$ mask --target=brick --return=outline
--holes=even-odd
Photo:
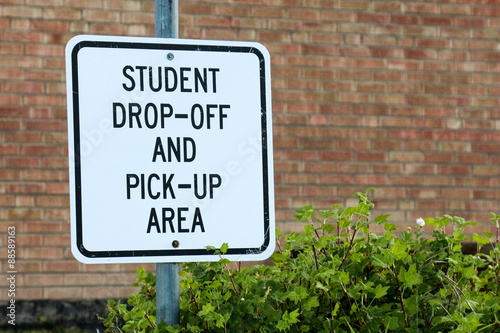
[[[118,24],[113,24],[95,23],[91,23],[88,32],[93,33],[99,34],[114,35],[123,35],[125,34],[127,29],[125,26]]]
[[[500,16],[500,9],[494,7],[488,6],[476,6],[472,7],[472,14],[476,16]]]
[[[24,275],[24,282],[28,287],[39,286],[58,286],[62,285],[63,280],[63,276],[59,274],[28,274]]]
[[[62,288],[60,287],[47,287],[43,288],[43,299],[54,299],[58,300],[73,299],[79,299],[83,297],[83,290],[81,286],[75,287],[66,287]]]
[[[402,24],[407,24],[416,25],[420,23],[421,21],[421,17],[416,15],[402,14],[391,14],[390,17],[390,21],[391,23]]]
[[[61,248],[51,247],[31,247],[25,248],[20,249],[20,256],[24,259],[55,259],[62,258],[63,253]]]
[[[61,45],[26,45],[26,54],[32,55],[53,56],[63,56],[64,54],[64,47]]]
[[[356,21],[361,22],[371,22],[381,24],[386,24],[390,22],[391,18],[390,14],[380,13],[365,13],[359,12],[361,13],[357,13],[356,20]]]
[[[437,51],[426,49],[428,50],[416,49],[410,50],[412,49],[406,49],[408,50],[404,50],[404,54],[405,58],[414,59],[437,59],[438,55]]]
[[[285,17],[285,10],[284,8],[276,7],[256,7],[252,8],[252,15],[256,17],[277,18],[281,18]],[[293,15],[293,9],[289,10],[289,15]],[[316,11],[311,11],[312,13],[316,13]],[[319,15],[317,15],[316,18],[319,18]],[[301,17],[304,18],[306,17]]]
[[[123,297],[120,295],[129,295],[134,292],[138,292],[137,288],[129,287],[112,288],[106,287],[83,287],[82,292],[82,297],[89,299],[94,299],[102,297],[106,299],[117,299]]]
[[[436,26],[443,25],[452,25],[453,21],[453,18],[444,16],[423,16],[422,19],[422,23],[425,25],[433,26],[438,25]]]
[[[358,184],[368,186],[368,187],[375,186],[381,186],[388,185],[389,183],[389,178],[388,176],[380,175],[357,175],[355,178],[355,182]]]
[[[10,54],[23,54],[24,52],[24,46],[19,44],[6,44],[2,43],[1,45],[0,43],[0,54],[5,54],[3,55]]]
[[[66,126],[65,122],[64,122],[57,120],[46,120],[38,119],[40,120],[32,121],[27,121],[25,125],[27,130],[36,131],[46,131],[50,130],[55,131],[60,131],[64,130]],[[60,103],[56,103],[54,104],[58,104]]]
[[[412,163],[419,162],[423,162],[425,158],[424,154],[421,152],[390,152],[389,155],[389,159],[390,161],[399,162],[407,162],[409,163],[414,162]]]
[[[19,288],[19,290],[16,289],[16,299],[23,300],[43,299],[43,289],[39,287],[30,288],[26,287],[22,287],[24,288]]]
[[[44,84],[40,82],[14,82],[12,83],[7,83],[6,86],[6,90],[10,92],[15,92],[34,93],[42,93],[44,90]]]
[[[26,5],[36,7],[42,6],[55,7],[59,7],[64,5],[64,1],[62,0],[26,0]]]
[[[383,152],[358,152],[356,155],[356,159],[359,161],[378,161],[383,162],[387,160],[387,153]]]
[[[475,190],[474,189],[473,194],[474,199],[492,199],[496,200],[500,199],[500,192],[493,190]]]
[[[42,9],[38,8],[35,8],[27,6],[15,6],[5,5],[2,9],[2,16],[4,17],[8,17],[31,18],[37,18],[42,17]]]
[[[114,12],[103,10],[94,10],[86,9],[84,10],[83,11],[83,19],[90,22],[96,21],[97,22],[119,22],[120,20],[120,13],[118,12]]]
[[[64,7],[60,7],[62,8],[44,8],[43,11],[43,16],[45,19],[49,19],[72,20],[79,20],[82,18],[82,14],[81,10],[72,8]]]
[[[120,0],[94,0],[96,3],[96,5],[100,5],[102,2],[103,9],[111,10],[132,11],[138,11],[142,8],[141,7],[140,1]],[[71,0],[81,5],[82,3],[81,1],[75,0]]]
[[[5,42],[9,42],[30,43],[38,43],[42,42],[42,34],[41,34],[37,32],[21,32],[7,31],[2,33],[2,40]]]
[[[18,269],[19,272],[28,273],[38,273],[42,271],[42,263],[39,261],[18,260],[16,260],[16,261],[16,265]]]
[[[236,37],[236,31],[235,31],[231,29],[224,29],[208,28],[204,30],[203,38],[211,39],[230,40],[234,40]]]
[[[30,21],[30,30],[45,31],[55,31],[64,32],[68,30],[69,28],[69,23],[65,21],[52,21],[36,20],[32,20],[34,21]]]
[[[377,2],[373,4],[373,10],[375,11],[388,12],[400,12],[404,11],[404,8],[402,3],[394,1],[390,1],[392,2],[381,2],[379,3]]]
[[[5,29],[5,30],[9,27],[10,23],[10,20],[6,18],[0,18],[0,27],[1,29]]]
[[[355,0],[341,0],[338,5],[340,9],[349,10],[362,10],[366,11],[370,9],[370,5],[371,5],[370,1],[365,1],[359,0],[361,1]]]
[[[21,128],[21,122],[18,120],[2,120],[4,121],[0,122],[0,129],[5,131],[6,130],[20,130]]]
[[[81,269],[82,264],[76,261],[48,261],[43,263],[43,269],[44,271],[53,272],[61,272],[66,273],[71,272],[80,271]]]
[[[9,193],[25,194],[30,193],[40,193],[42,192],[44,187],[43,184],[37,183],[30,183],[25,182],[21,183],[8,183],[7,188]]]
[[[34,157],[5,157],[4,162],[6,167],[15,168],[37,168],[41,166],[41,162],[40,158]]]
[[[27,222],[23,222],[23,232],[36,233],[61,233],[63,229],[62,228],[62,224],[60,223],[46,222],[35,222],[25,221]]]
[[[75,273],[71,273],[69,274],[65,274],[63,282],[61,281],[65,286],[92,285],[98,285],[103,283],[103,275],[101,274],[93,274]]]
[[[121,21],[127,23],[138,23],[151,24],[155,22],[154,19],[154,13],[145,13],[147,12],[139,13],[135,13],[123,12]]]

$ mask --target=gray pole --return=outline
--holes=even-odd
[[[156,306],[157,308],[156,319],[157,324],[164,320],[168,325],[174,325],[179,324],[180,316],[180,287],[179,264],[175,263],[158,263],[156,266]],[[155,0],[155,36],[163,38],[178,38],[178,0]]]
[[[180,287],[179,268],[179,264],[175,263],[158,263],[156,266],[156,322],[159,323],[164,320],[169,325],[174,325],[179,324],[180,316]]]
[[[155,36],[163,38],[178,38],[178,0],[155,0]]]

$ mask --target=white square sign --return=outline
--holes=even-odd
[[[275,243],[273,163],[270,74],[270,57],[266,49],[259,43],[103,36],[76,36],[66,46],[72,250],[74,256],[83,263],[119,263],[212,261],[220,258],[206,247],[219,248],[224,242],[228,244],[227,258],[234,260],[264,260],[274,252]]]

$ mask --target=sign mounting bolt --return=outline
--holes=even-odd
[[[174,55],[172,53],[168,53],[167,58],[169,60],[173,60],[174,59]]]
[[[178,240],[174,240],[172,243],[172,245],[174,248],[178,248],[180,244]]]

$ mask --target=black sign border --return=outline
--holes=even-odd
[[[143,250],[92,251],[87,250],[83,244],[83,225],[81,167],[80,150],[80,124],[78,60],[78,53],[84,48],[109,48],[176,51],[250,53],[255,54],[259,60],[260,81],[261,125],[262,153],[264,224],[264,243],[258,248],[229,248],[225,255],[254,255],[262,253],[268,248],[271,242],[270,221],[268,158],[267,123],[266,68],[265,58],[258,48],[247,46],[223,45],[189,44],[155,43],[104,41],[86,41],[77,42],[71,52],[72,89],[74,145],[74,159],[76,200],[76,245],[79,252],[85,257],[94,259],[99,258],[121,258],[191,256],[209,256],[214,255],[214,250],[200,249],[177,249]]]

